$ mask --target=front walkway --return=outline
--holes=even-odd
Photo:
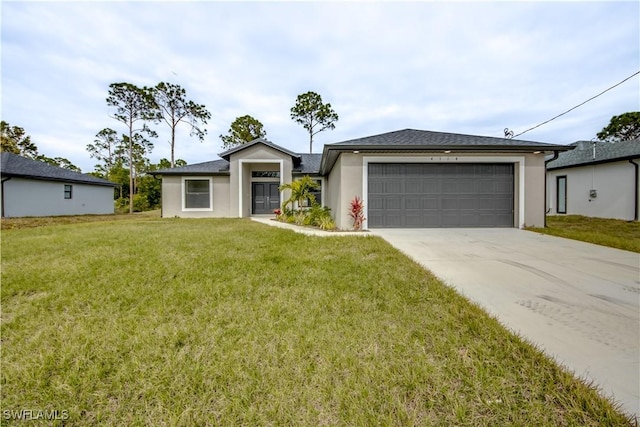
[[[269,215],[267,216],[251,216],[250,218],[254,221],[271,226],[282,228],[294,231],[298,233],[315,236],[327,237],[338,236],[371,236],[372,234],[367,231],[358,232],[346,231],[326,231],[314,228],[301,226],[275,221],[273,215]]]
[[[640,414],[640,254],[516,229],[375,229],[371,234],[380,236],[496,317],[506,326],[537,345],[577,375],[595,381],[605,395],[622,404],[624,410],[631,414]]]

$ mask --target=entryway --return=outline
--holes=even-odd
[[[252,214],[271,214],[276,209],[280,207],[280,192],[279,190],[280,182],[252,182]]]

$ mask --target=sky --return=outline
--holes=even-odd
[[[192,1],[32,2],[3,0],[0,4],[1,24],[1,118],[13,126],[22,126],[43,155],[66,158],[85,172],[93,171],[96,163],[86,149],[100,130],[108,127],[125,133],[124,125],[111,117],[114,111],[106,103],[110,83],[127,82],[139,86],[153,86],[162,81],[183,86],[189,99],[205,106],[211,114],[204,143],[189,135],[189,126],[179,126],[175,156],[192,164],[216,159],[223,150],[220,137],[237,117],[249,114],[263,123],[267,139],[291,151],[303,153],[309,150],[308,132],[289,117],[297,95],[314,90],[340,115],[335,128],[315,135],[313,152],[322,153],[322,145],[409,128],[435,131],[503,137],[505,127],[518,134],[581,103],[640,71],[640,1],[538,2],[493,1],[329,2]],[[636,76],[565,115],[518,137],[524,140],[563,144],[592,139],[615,115],[640,110],[640,76]],[[153,164],[170,157],[169,133],[167,125],[153,125],[159,134],[149,158]]]

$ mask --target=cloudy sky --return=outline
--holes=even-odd
[[[321,152],[323,144],[408,128],[503,137],[504,127],[519,133],[581,103],[640,70],[640,2],[616,2],[216,2],[212,1],[170,2],[1,2],[2,31],[1,119],[24,128],[45,156],[65,157],[88,173],[95,165],[85,148],[105,126],[124,132],[123,126],[111,117],[105,100],[110,82],[126,82],[148,87],[164,81],[181,85],[193,101],[205,105],[212,115],[204,143],[188,136],[188,126],[181,129],[175,155],[191,163],[215,159],[222,150],[219,134],[226,134],[233,119],[249,113],[264,124],[268,139],[293,151],[308,152],[308,134],[289,117],[297,95],[312,90],[331,103],[340,118],[335,129],[315,135],[314,152]],[[640,109],[640,76],[636,76],[612,90],[548,124],[522,135],[519,139],[564,144],[593,138],[615,115]],[[154,163],[170,156],[167,131],[158,125],[159,136],[150,157]]]

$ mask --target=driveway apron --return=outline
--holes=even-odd
[[[622,405],[623,411],[639,416],[640,409],[640,254],[517,229],[376,229],[371,232],[381,237],[425,267],[469,299],[481,306],[504,325],[533,343],[578,376],[595,382],[603,395]]]

